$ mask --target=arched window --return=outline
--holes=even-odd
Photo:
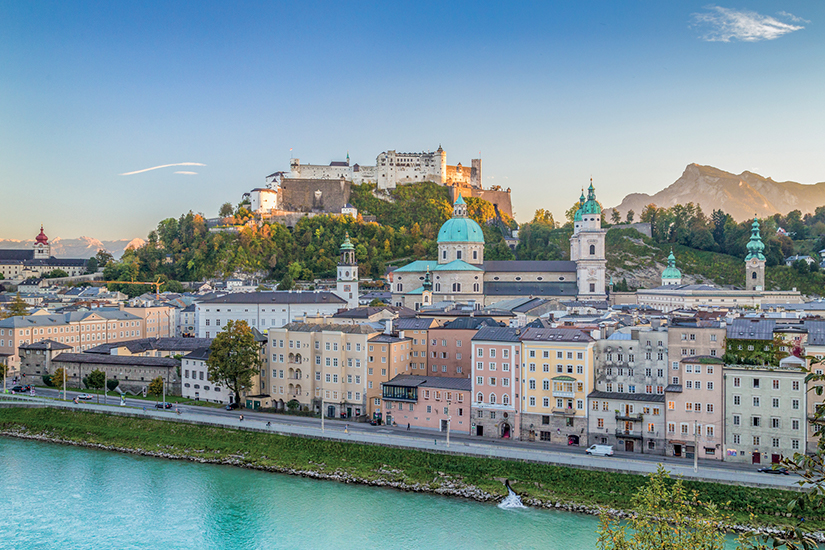
[[[478,252],[477,250],[473,250],[473,259],[476,260],[478,259]]]
[[[483,395],[480,391],[477,395],[477,402],[479,403],[483,403]]]
[[[461,284],[456,282],[452,284],[452,291],[455,292],[461,292]]]
[[[495,404],[496,402],[496,395],[493,393],[491,393],[490,396],[490,404]]]
[[[447,252],[448,251],[444,250],[442,252],[442,259],[446,260],[447,258]]]
[[[535,379],[530,379],[529,384],[529,389],[534,390],[536,389],[536,383]]]
[[[440,292],[441,291],[441,287],[440,283],[436,283],[435,286],[435,290],[436,292]]]
[[[509,405],[509,395],[505,394],[502,399],[503,405]]]
[[[397,287],[397,292],[401,292],[403,288],[403,284],[402,283],[398,283],[396,289]]]
[[[757,279],[757,274],[754,270],[754,272],[752,272],[752,274],[751,278],[753,279]]]
[[[479,283],[474,283],[473,288],[473,292],[477,293],[480,291],[480,287]]]
[[[456,257],[458,260],[462,259],[462,252],[460,249],[456,251]]]
[[[591,244],[590,247],[590,255],[595,255],[596,251],[595,253],[596,246]]]

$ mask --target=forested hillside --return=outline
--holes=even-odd
[[[302,218],[291,231],[281,224],[244,225],[238,233],[209,231],[203,215],[190,212],[177,219],[162,220],[148,236],[146,244],[138,249],[126,251],[120,261],[108,266],[105,275],[107,280],[141,281],[160,279],[171,281],[194,281],[214,277],[227,277],[238,274],[248,274],[275,281],[335,277],[339,248],[348,232],[355,247],[362,277],[382,277],[388,264],[402,265],[412,260],[436,257],[436,238],[441,225],[453,214],[447,188],[435,184],[424,183],[399,187],[384,200],[374,197],[371,185],[353,186],[352,202],[364,215],[371,214],[377,217],[377,222],[364,222],[361,215],[357,220],[347,216],[327,215]],[[482,225],[487,243],[484,254],[490,259],[508,259],[514,257],[503,241],[501,227],[514,222],[496,219],[493,206],[487,201],[471,197],[466,199],[469,215]],[[251,219],[243,204],[233,212],[236,224]],[[122,285],[122,290],[136,294],[145,290],[135,286]]]

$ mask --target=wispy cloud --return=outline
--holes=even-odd
[[[197,172],[189,171],[176,171],[173,173],[177,174],[188,175],[195,175],[199,174]]]
[[[782,11],[781,11],[777,14],[788,19],[794,22],[801,23],[810,23],[810,21],[800,17],[794,15],[788,12]]]
[[[773,17],[746,10],[737,10],[715,6],[708,6],[706,12],[693,14],[693,25],[701,30],[700,38],[706,41],[714,41],[729,42],[733,40],[752,42],[763,40],[773,40],[791,32],[803,29],[803,26],[783,22]],[[786,12],[779,12],[780,16],[796,23],[805,22],[804,20]]]
[[[201,163],[187,162],[182,163],[177,163],[173,164],[161,165],[153,167],[130,172],[118,174],[122,176],[126,176],[138,174],[154,170],[159,169],[170,167],[181,166],[207,166]]]

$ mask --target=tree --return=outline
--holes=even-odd
[[[164,388],[164,382],[161,376],[159,376],[150,381],[147,390],[147,394],[159,396],[163,394]]]
[[[106,267],[110,263],[114,261],[113,255],[103,249],[99,249],[95,256],[97,263],[96,269]]]
[[[536,209],[533,220],[529,223],[536,224],[543,224],[548,225],[552,228],[555,228],[555,223],[553,215],[549,210],[543,209]]]
[[[52,385],[61,389],[61,391],[64,386],[64,382],[68,386],[68,374],[64,368],[59,367],[52,374],[51,379]]]
[[[91,389],[99,390],[103,388],[106,381],[106,376],[104,372],[98,369],[96,369],[87,375],[84,381],[86,386]],[[99,401],[99,395],[98,397],[98,403]]]
[[[686,490],[681,479],[672,482],[668,473],[660,463],[656,473],[650,474],[648,483],[637,491],[633,498],[635,515],[623,524],[605,514],[601,516],[599,532],[598,549],[605,550],[720,550],[725,549],[725,539],[721,524],[727,519],[720,513],[715,504],[699,501],[698,493]]]
[[[628,224],[632,224],[634,221],[635,213],[632,209],[627,211],[626,218]]]
[[[286,403],[286,406],[289,411],[293,412],[299,409],[300,405],[299,401],[292,399]]]
[[[378,298],[375,298],[369,303],[369,307],[375,307],[388,306],[385,302]]]
[[[7,307],[5,312],[3,312],[0,318],[7,318],[17,316],[23,316],[27,315],[29,306],[22,299],[18,292],[15,298]]]
[[[283,277],[281,281],[278,286],[278,290],[292,290],[294,287],[294,282],[292,277],[288,271]]]
[[[620,212],[616,209],[614,208],[611,213],[611,221],[615,226],[615,224],[619,224],[621,220],[621,216]]]
[[[227,202],[223,203],[219,210],[219,217],[224,218],[232,216],[234,212],[234,209],[231,203]]]
[[[64,270],[56,268],[43,275],[43,278],[58,278],[69,277],[69,274]]]
[[[96,272],[98,268],[98,263],[97,258],[93,256],[93,257],[89,258],[89,259],[86,264],[86,274],[92,274]]]
[[[114,391],[118,388],[119,384],[119,381],[115,379],[108,379],[106,383],[106,386],[109,391]]]
[[[217,334],[210,347],[210,354],[206,361],[208,372],[208,378],[212,382],[226,387],[235,394],[235,403],[240,403],[240,390],[251,385],[252,376],[258,372],[260,365],[259,345],[255,340],[254,334],[246,322],[229,320],[223,331]]]

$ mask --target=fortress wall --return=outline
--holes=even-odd
[[[315,211],[320,212],[340,213],[341,209],[350,201],[351,182],[344,180],[310,179],[300,179],[284,178],[281,183],[281,206],[283,210],[303,212]],[[316,198],[316,190],[321,192],[320,200]]]

